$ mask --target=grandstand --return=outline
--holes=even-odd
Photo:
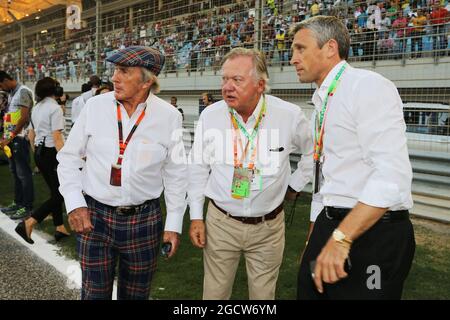
[[[161,97],[167,100],[176,95],[186,115],[185,127],[191,130],[198,115],[200,93],[207,91],[220,98],[220,62],[225,53],[235,46],[254,47],[263,50],[269,62],[270,86],[274,95],[297,104],[310,114],[312,107],[308,103],[314,90],[312,85],[299,85],[294,69],[290,65],[290,26],[306,18],[319,14],[338,16],[344,21],[351,35],[350,61],[354,66],[373,70],[384,75],[395,83],[406,105],[405,113],[409,134],[409,145],[415,173],[414,188],[418,214],[429,214],[431,207],[435,218],[450,221],[450,165],[449,115],[450,91],[450,59],[449,55],[450,7],[448,0],[394,0],[390,1],[372,0],[182,0],[167,1],[157,0],[97,0],[29,1],[26,12],[20,13],[19,1],[0,1],[1,18],[0,25],[0,67],[32,87],[37,80],[45,76],[56,77],[67,91],[76,94],[91,74],[99,74],[105,79],[112,76],[112,69],[104,60],[117,49],[131,45],[144,45],[156,47],[166,55],[166,65],[160,76],[162,88]],[[73,9],[75,4],[81,11]]]

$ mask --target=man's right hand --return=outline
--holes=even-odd
[[[83,234],[91,232],[93,228],[88,210],[85,206],[80,208],[75,209],[69,213],[68,218],[69,223],[72,230],[73,230],[77,233]]]
[[[192,220],[191,222],[190,229],[189,233],[191,241],[193,245],[199,248],[204,248],[205,246],[206,241],[205,225],[203,221],[204,220]]]

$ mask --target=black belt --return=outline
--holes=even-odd
[[[263,216],[257,217],[243,217],[230,215],[229,213],[217,206],[213,200],[211,198],[211,203],[221,212],[228,216],[245,224],[258,224],[267,220],[272,220],[276,218],[279,213],[283,210],[283,203],[282,203],[275,209],[271,212]]]
[[[348,213],[353,209],[351,208],[342,208],[328,207],[328,206],[323,209],[323,211],[327,219],[332,220],[343,220]],[[388,222],[398,221],[405,220],[409,218],[409,210],[400,210],[398,211],[388,211],[381,217],[379,221]]]
[[[94,201],[107,209],[111,210],[113,214],[115,214],[123,216],[128,216],[135,215],[141,212],[143,209],[152,204],[159,204],[159,198],[145,201],[144,203],[138,205],[130,206],[118,206],[116,207],[101,203],[88,195],[84,196],[89,200]]]

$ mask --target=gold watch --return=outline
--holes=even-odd
[[[341,244],[349,248],[351,247],[353,241],[348,238],[343,232],[336,228],[333,233],[332,236],[333,240],[334,240],[340,244]]]

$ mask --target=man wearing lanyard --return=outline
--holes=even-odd
[[[298,280],[298,299],[400,299],[404,281],[410,269],[415,249],[414,234],[408,211],[412,206],[411,188],[412,172],[408,154],[401,100],[394,84],[376,73],[353,68],[346,63],[350,43],[347,29],[338,18],[320,16],[298,23],[291,31],[294,37],[292,63],[295,67],[300,81],[306,83],[316,82],[317,88],[312,99],[316,108],[314,161],[315,165],[314,190],[311,219],[314,224],[301,263]]]
[[[203,111],[196,129],[189,170],[189,183],[188,194],[191,220],[190,237],[194,245],[204,250],[204,299],[230,299],[237,266],[243,252],[246,262],[250,299],[274,299],[279,269],[283,257],[285,226],[284,222],[283,201],[289,185],[292,193],[303,189],[312,175],[312,140],[310,126],[301,109],[297,106],[264,93],[267,89],[268,73],[264,55],[256,50],[236,48],[225,56],[222,66],[222,94],[224,100],[214,103]],[[296,151],[302,154],[297,170],[291,175],[289,154]],[[203,209],[205,196],[210,199],[205,224],[203,220]]]
[[[4,118],[4,130],[3,135],[0,139],[0,149],[4,149],[5,145],[10,148],[12,155],[9,159],[10,169],[13,176],[14,184],[14,202],[5,208],[0,208],[3,213],[11,215],[11,219],[21,219],[30,215],[32,211],[34,196],[34,191],[32,175],[32,170],[30,164],[30,146],[27,137],[27,127],[29,123],[31,111],[33,104],[33,94],[29,88],[20,84],[4,71],[0,70],[0,89],[9,92],[9,100],[7,109]]]
[[[169,104],[155,95],[159,90],[158,75],[164,64],[164,56],[156,49],[145,47],[130,47],[113,54],[108,60],[116,65],[113,77],[114,92],[99,95],[88,100],[72,129],[64,148],[58,154],[58,175],[61,183],[60,190],[64,197],[71,227],[78,233],[77,240],[82,273],[82,299],[111,299],[116,261],[119,260],[118,299],[148,299],[151,279],[156,267],[156,261],[162,230],[162,219],[159,198],[164,189],[167,214],[163,241],[172,243],[169,257],[174,255],[178,246],[186,204],[187,172],[184,149],[181,137],[181,114]],[[87,160],[83,166],[83,157]]]

